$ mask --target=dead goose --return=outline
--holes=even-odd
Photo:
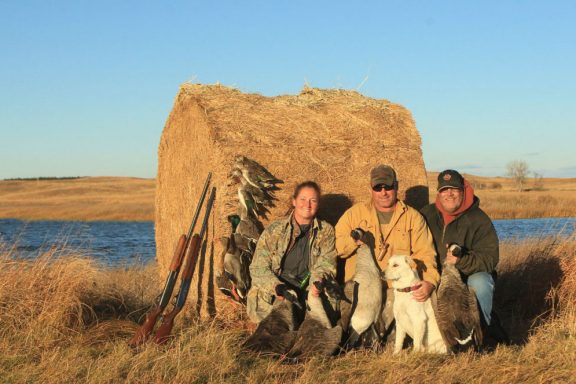
[[[341,342],[343,331],[340,325],[333,326],[332,322],[329,317],[326,311],[327,299],[325,292],[329,294],[331,288],[325,289],[325,284],[322,282],[315,282],[316,286],[322,293],[318,297],[308,293],[307,305],[307,309],[304,320],[297,332],[294,345],[288,354],[288,357],[298,359],[306,359],[315,356],[332,356],[338,349]]]
[[[365,242],[356,250],[356,267],[354,275],[345,285],[344,290],[348,298],[352,301],[351,305],[342,304],[341,309],[341,322],[344,329],[348,330],[349,336],[346,344],[350,347],[358,347],[360,343],[360,338],[362,334],[368,330],[374,334],[372,339],[378,339],[378,335],[373,325],[379,320],[382,303],[382,285],[381,272],[376,262],[371,248],[368,244],[373,244],[373,240],[370,239],[371,235],[361,230],[357,229],[352,232],[358,232],[352,236],[357,240],[361,239]]]
[[[254,333],[243,343],[243,348],[251,351],[269,355],[285,355],[293,347],[297,334],[296,329],[299,323],[297,310],[289,298],[298,296],[294,291],[285,291],[285,299],[274,301],[272,310],[269,315],[262,320],[258,325]]]
[[[482,344],[483,335],[482,334],[479,312],[474,291],[467,286],[463,281],[458,270],[454,265],[444,263],[440,282],[437,293],[437,297],[436,316],[439,328],[446,344],[454,352],[467,349],[474,346],[478,349]]]

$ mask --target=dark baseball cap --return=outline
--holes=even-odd
[[[384,185],[392,186],[396,180],[396,174],[393,168],[387,165],[382,164],[377,166],[372,169],[370,174],[371,180],[371,187],[381,184],[386,184]]]
[[[441,172],[438,176],[438,182],[437,191],[441,191],[442,189],[449,188],[455,188],[463,190],[464,188],[464,179],[462,175],[458,172],[454,170],[449,169]]]

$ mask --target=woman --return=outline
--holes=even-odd
[[[321,193],[319,185],[312,181],[306,181],[297,185],[292,196],[292,202],[293,210],[288,216],[274,221],[264,230],[259,239],[250,268],[252,285],[248,295],[247,306],[248,315],[252,321],[258,323],[270,313],[274,301],[281,299],[285,288],[293,289],[298,295],[301,300],[304,296],[309,282],[319,281],[325,276],[335,274],[336,256],[334,228],[328,223],[316,218]],[[319,295],[314,286],[310,284],[313,288],[312,294]]]

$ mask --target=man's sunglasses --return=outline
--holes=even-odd
[[[383,188],[386,191],[390,191],[395,189],[395,187],[394,185],[378,184],[374,186],[373,185],[372,190],[376,192],[381,192]]]

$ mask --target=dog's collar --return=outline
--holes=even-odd
[[[411,292],[416,290],[420,288],[421,286],[421,284],[418,284],[418,285],[406,287],[404,288],[396,288],[396,292],[397,291],[405,293]]]

